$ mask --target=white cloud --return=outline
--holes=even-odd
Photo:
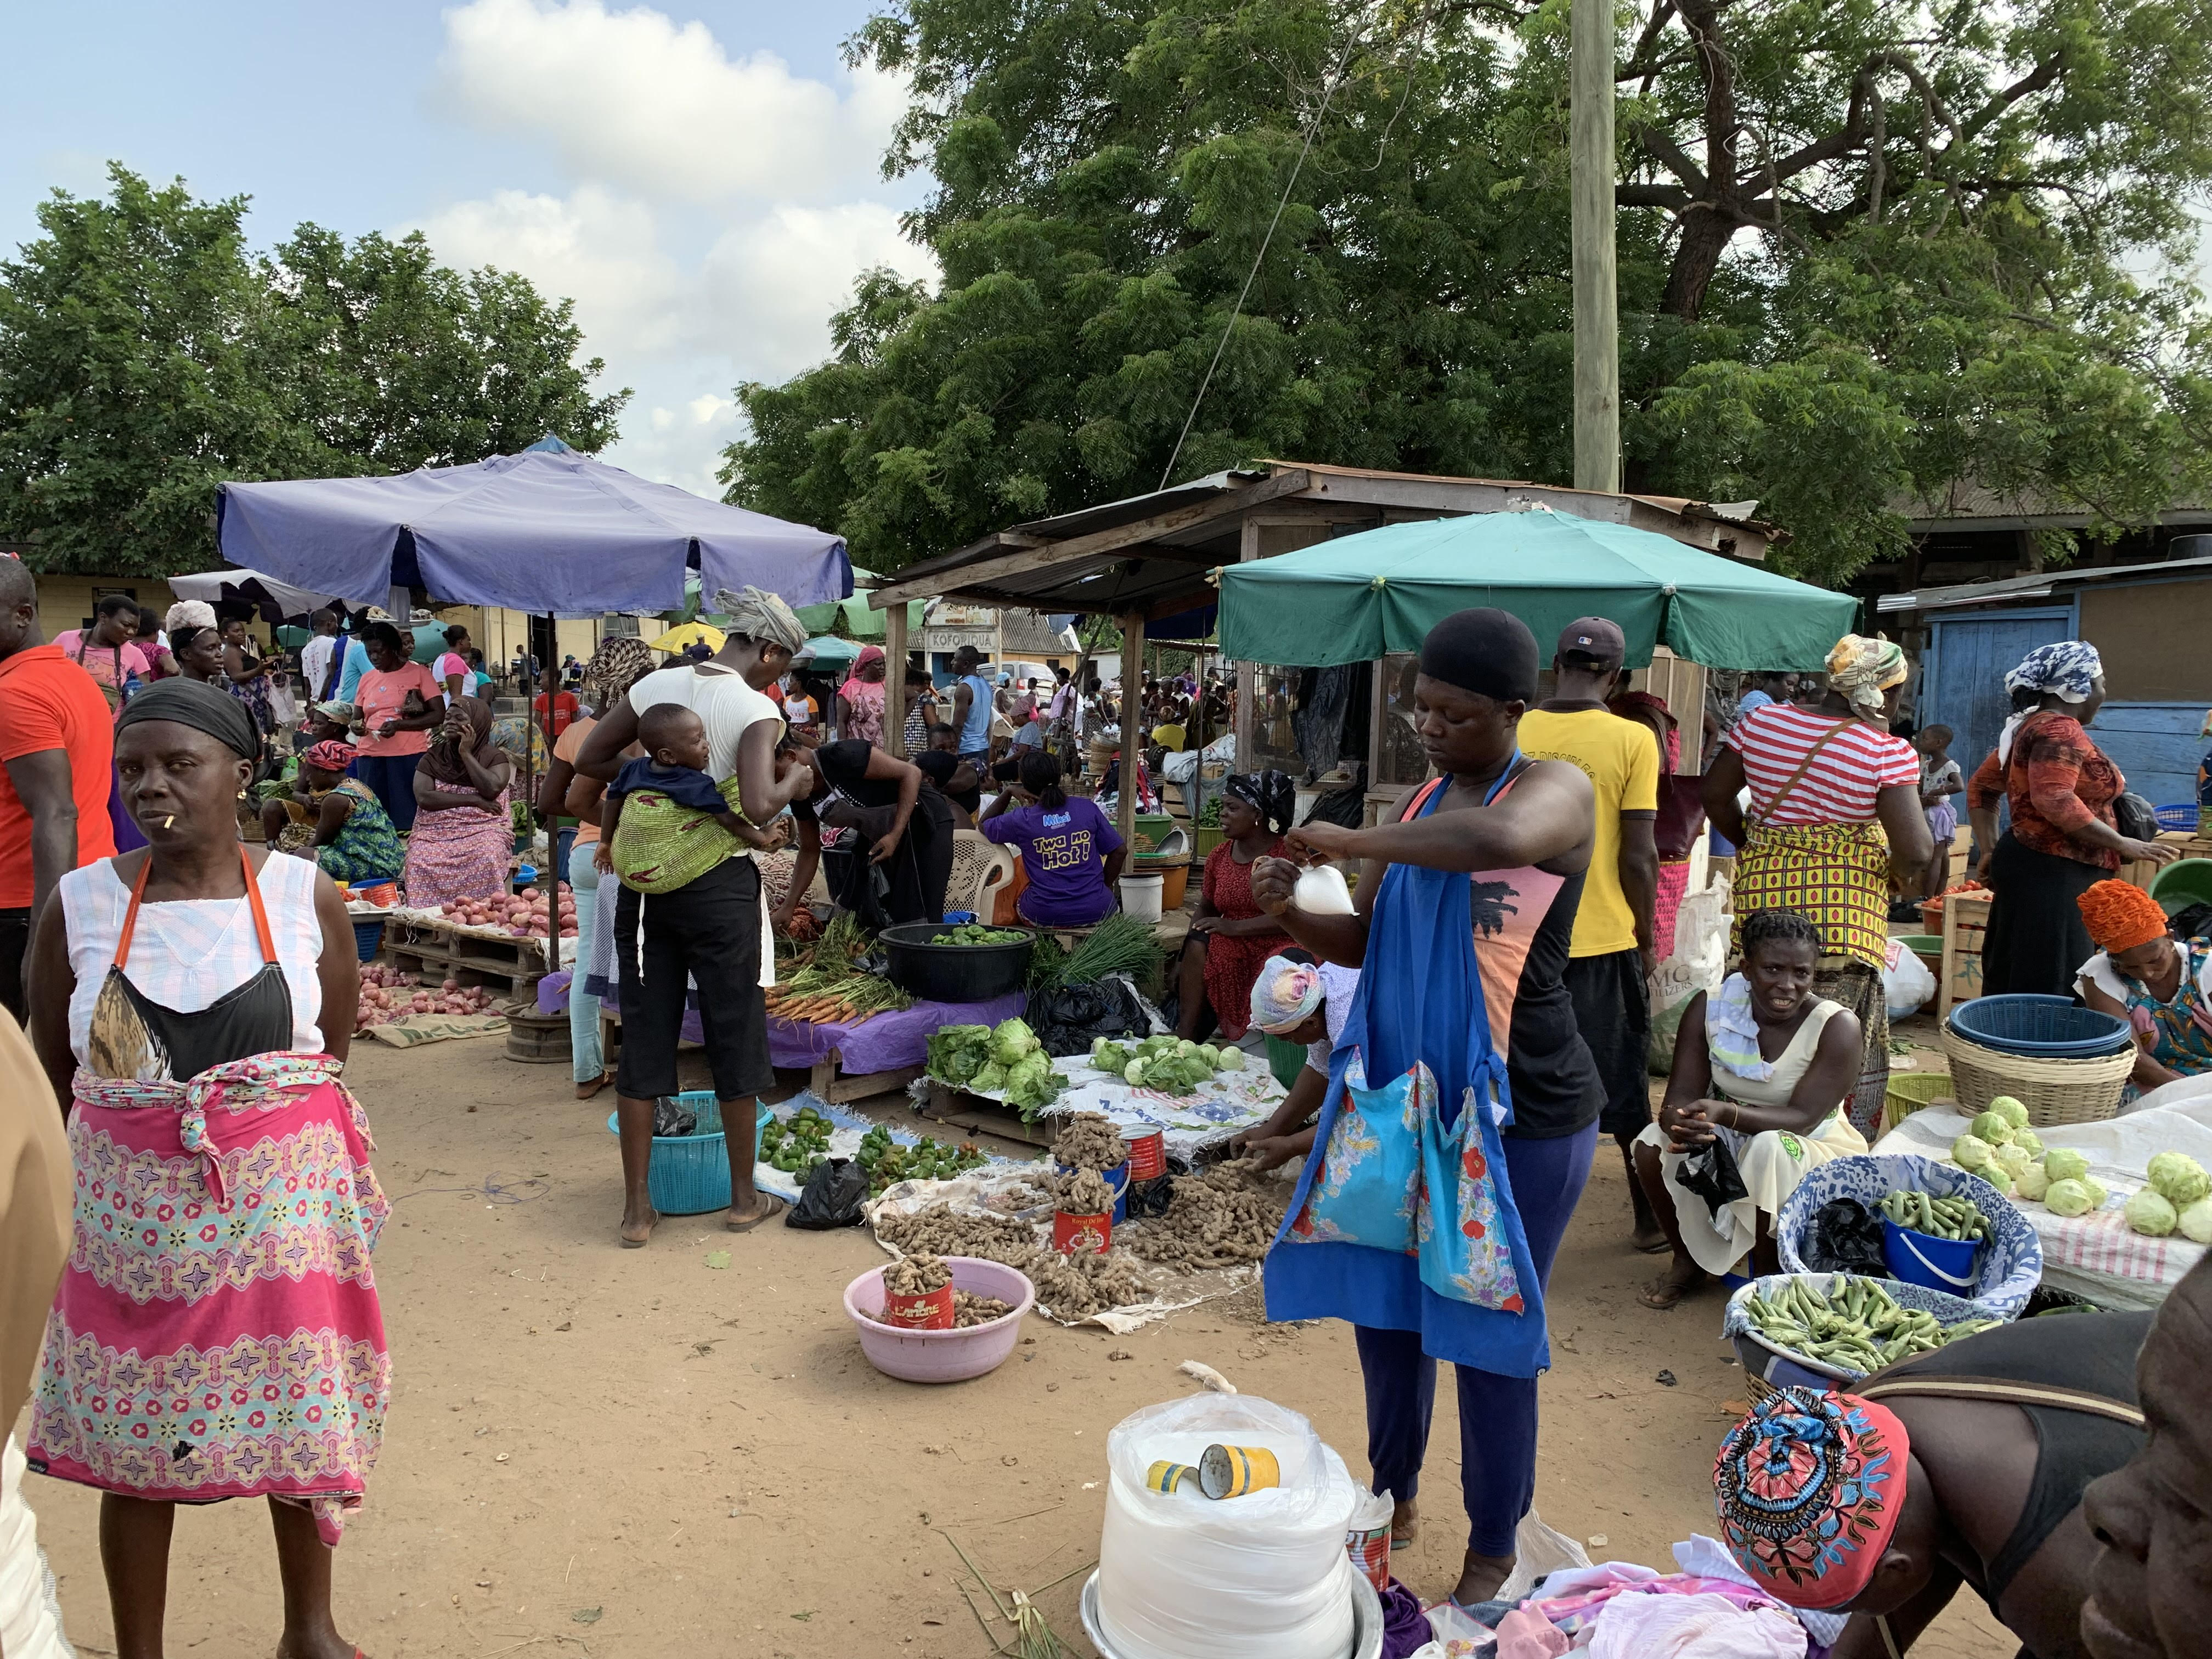
[[[549,137],[573,172],[659,197],[702,203],[735,200],[819,199],[873,172],[903,102],[898,81],[866,70],[849,75],[844,95],[822,82],[795,76],[784,62],[767,52],[732,59],[702,22],[678,23],[648,7],[610,12],[597,0],[474,0],[446,15],[447,46],[441,64],[446,98],[464,118],[489,131]]]
[[[564,193],[506,190],[443,207],[418,221],[443,263],[519,270],[549,295],[572,297],[589,353],[606,359],[605,386],[635,388],[611,462],[714,496],[720,450],[743,430],[731,391],[740,380],[781,380],[827,356],[829,320],[862,270],[883,263],[913,278],[935,276],[934,258],[899,234],[898,211],[915,186],[885,187],[876,167],[903,91],[884,76],[857,76],[842,90],[797,76],[770,55],[734,56],[704,27],[646,9],[610,12],[599,0],[476,0],[447,14],[444,100],[473,125],[546,142],[571,180]]]

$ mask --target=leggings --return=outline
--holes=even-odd
[[[1463,1498],[1471,1524],[1469,1549],[1483,1556],[1513,1556],[1517,1524],[1533,1504],[1537,1435],[1537,1379],[1509,1376],[1456,1364]],[[1364,1383],[1373,1489],[1404,1502],[1416,1497],[1434,1407],[1437,1362],[1424,1353],[1419,1332],[1354,1327]],[[1503,1143],[1510,1185],[1540,1283],[1546,1286],[1559,1244],[1588,1177],[1599,1134],[1594,1122],[1573,1135],[1550,1139],[1504,1138]]]

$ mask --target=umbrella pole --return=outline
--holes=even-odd
[[[560,815],[557,803],[547,823],[548,860],[552,878],[550,884],[540,883],[548,897],[548,973],[559,971],[559,919],[561,875],[557,849]],[[557,623],[553,613],[547,613],[549,648],[539,678],[551,664],[557,647]],[[529,797],[535,803],[534,744],[526,744],[526,773],[530,775]],[[544,727],[550,762],[553,738],[550,728],[554,695],[549,694]],[[533,688],[527,708],[534,721],[536,691]]]

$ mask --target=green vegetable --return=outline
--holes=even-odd
[[[2022,1127],[2016,1129],[2011,1144],[2022,1149],[2032,1159],[2040,1159],[2045,1154],[2045,1146],[2033,1129]]]
[[[2015,1182],[2010,1170],[2001,1161],[1993,1160],[1990,1164],[1977,1172],[1981,1177],[2002,1194],[2009,1195],[2014,1191]]]
[[[2200,1244],[2212,1244],[2212,1196],[2198,1200],[2181,1210],[2178,1218],[2179,1230],[2189,1239]]]
[[[1994,1162],[2002,1168],[2016,1181],[2022,1170],[2035,1166],[2035,1161],[2026,1150],[2014,1144],[2008,1143],[1996,1147]]]
[[[2090,1196],[2093,1210],[2104,1208],[2109,1196],[2109,1191],[2106,1185],[2093,1176],[2084,1176],[2081,1182]]]
[[[1210,1068],[1219,1069],[1221,1049],[1214,1044],[1199,1044],[1197,1053]]]
[[[2195,1159],[2179,1152],[2166,1151],[2150,1158],[2148,1170],[2150,1187],[2178,1209],[2212,1195],[2212,1178]]]
[[[2026,1127],[2029,1121],[2029,1115],[2023,1103],[2010,1096],[2001,1096],[1991,1099],[1987,1109],[1988,1112],[2002,1115],[2015,1129]]]
[[[2064,1217],[2075,1217],[2087,1213],[2095,1207],[2087,1188],[2081,1180],[2069,1177],[2051,1180],[2045,1192],[2044,1202],[2053,1213]],[[2046,1159],[2045,1167],[2047,1174],[2050,1162]]]
[[[1007,1084],[1007,1070],[994,1060],[985,1065],[974,1077],[971,1085],[975,1091],[981,1093],[992,1093],[1003,1092]]]
[[[934,935],[930,941],[933,945],[975,946],[1000,945],[1024,943],[1032,937],[1029,933],[1020,930],[995,928],[980,924],[970,923],[959,925]]]
[[[2013,1138],[2014,1127],[2008,1117],[1997,1111],[1984,1111],[1975,1117],[1970,1126],[1969,1133],[1994,1146],[2009,1142]]]
[[[2043,1163],[2045,1173],[2054,1183],[2070,1181],[2080,1182],[2087,1176],[2089,1166],[2086,1157],[2081,1152],[2069,1149],[2054,1149],[2045,1153]]]
[[[1991,1235],[1986,1218],[1972,1200],[1960,1195],[1937,1196],[1915,1190],[1897,1189],[1886,1195],[1879,1206],[1883,1214],[1897,1226],[1937,1237],[1956,1240],[1987,1240]]]
[[[1146,1074],[1146,1062],[1140,1058],[1135,1058],[1129,1060],[1123,1071],[1124,1080],[1132,1087],[1142,1086]]]
[[[1861,1376],[2000,1323],[1994,1320],[1971,1319],[1946,1329],[1931,1312],[1901,1307],[1881,1282],[1871,1279],[1836,1275],[1823,1286],[1811,1277],[1799,1277],[1747,1297],[1742,1306],[1753,1329],[1768,1344],[1834,1370]],[[1925,1194],[1892,1194],[1892,1197],[1920,1197]]]
[[[1972,1132],[1956,1138],[1951,1149],[1951,1159],[1965,1170],[1978,1172],[1990,1164],[1994,1158],[1994,1146]]]
[[[2014,1175],[2015,1195],[2027,1200],[2040,1201],[2045,1198],[2051,1182],[2047,1173],[2039,1163],[2030,1162]]]
[[[2165,1237],[2173,1232],[2179,1218],[2176,1208],[2171,1201],[2153,1188],[2146,1188],[2130,1195],[2124,1208],[2124,1216],[2131,1231],[2148,1237]]]
[[[962,1024],[941,1028],[928,1037],[927,1046],[927,1070],[932,1077],[959,1087],[967,1088],[991,1059],[992,1029],[980,1024]]]
[[[1118,912],[1106,917],[1059,965],[1056,982],[1073,985],[1092,983],[1116,973],[1128,975],[1142,990],[1158,990],[1164,955],[1154,934],[1153,925]]]
[[[1003,1066],[1011,1066],[1025,1056],[1040,1049],[1039,1041],[1024,1021],[1017,1017],[1004,1021],[991,1032],[991,1057]]]
[[[1218,1070],[1234,1073],[1244,1070],[1244,1057],[1242,1050],[1234,1047],[1228,1047],[1222,1049],[1218,1063]]]
[[[1006,1092],[1008,1102],[1020,1109],[1025,1121],[1032,1120],[1036,1113],[1061,1092],[1065,1083],[1053,1066],[1051,1058],[1040,1049],[1028,1054],[1009,1069]]]
[[[1094,1049],[1091,1063],[1097,1069],[1119,1075],[1125,1073],[1133,1055],[1122,1045],[1101,1039]]]

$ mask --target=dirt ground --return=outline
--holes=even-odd
[[[1105,1434],[1133,1409],[1191,1391],[1177,1364],[1199,1358],[1252,1392],[1303,1411],[1362,1474],[1364,1409],[1348,1327],[1266,1327],[1251,1296],[1200,1307],[1125,1338],[1029,1321],[1029,1343],[992,1376],[940,1389],[890,1381],[862,1359],[840,1302],[847,1281],[884,1259],[866,1234],[720,1233],[715,1218],[666,1220],[646,1251],[616,1248],[619,1165],[605,1121],[612,1099],[575,1103],[564,1067],[514,1064],[486,1038],[402,1052],[362,1042],[349,1073],[375,1126],[378,1170],[395,1206],[376,1264],[398,1381],[382,1460],[337,1561],[339,1627],[375,1659],[400,1656],[793,1656],[913,1655],[915,1659],[982,1659],[989,1649],[959,1595],[949,1532],[1002,1588],[1041,1586],[1094,1560],[1103,1513]],[[1545,1379],[1537,1508],[1547,1521],[1606,1556],[1669,1567],[1669,1543],[1711,1525],[1712,1452],[1745,1391],[1717,1334],[1720,1298],[1711,1292],[1666,1316],[1640,1308],[1632,1291],[1653,1265],[1627,1252],[1624,1176],[1607,1152],[1570,1231],[1551,1288],[1555,1368]],[[252,1656],[272,1652],[282,1620],[265,1506],[234,1502],[180,1515],[170,1579],[170,1653]],[[113,1651],[91,1492],[36,1478],[26,1484],[81,1651]],[[1441,1596],[1456,1577],[1456,1426],[1447,1387],[1432,1436],[1424,1534],[1397,1570],[1423,1595]],[[2006,1659],[2017,1647],[1978,1605],[1955,1606],[1914,1651],[1930,1659]],[[1079,1574],[1041,1601],[1073,1655],[1090,1654],[1076,1612]]]

